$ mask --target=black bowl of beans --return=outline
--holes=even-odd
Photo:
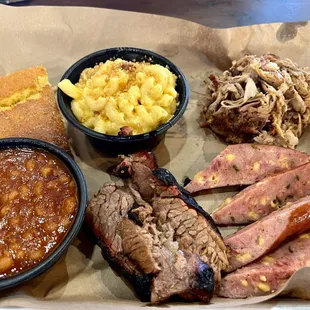
[[[38,140],[23,138],[0,139],[0,232],[0,290],[15,286],[40,274],[52,266],[64,253],[79,231],[83,222],[87,203],[87,192],[86,183],[79,167],[69,155],[54,145]]]
[[[61,79],[57,93],[58,104],[62,113],[69,123],[85,134],[95,146],[110,154],[127,154],[143,149],[154,149],[164,138],[168,129],[178,122],[183,115],[187,107],[189,99],[189,86],[185,77],[181,70],[168,59],[152,51],[129,47],[116,47],[95,52],[80,59],[65,72]]]

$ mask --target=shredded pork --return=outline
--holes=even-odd
[[[219,76],[211,75],[207,93],[207,102],[203,109],[203,121],[202,126],[209,127],[218,134],[226,137],[227,142],[235,143],[250,142],[254,141],[261,144],[272,144],[292,148],[296,147],[304,130],[310,122],[310,72],[307,68],[303,69],[288,59],[281,59],[272,54],[266,54],[262,56],[247,55],[237,61],[233,61],[232,67]]]

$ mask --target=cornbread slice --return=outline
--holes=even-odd
[[[69,143],[66,136],[65,129],[60,113],[58,109],[53,91],[49,83],[46,69],[42,66],[38,66],[13,73],[6,76],[0,77],[0,138],[17,137],[25,137],[38,139],[55,144],[70,153]]]

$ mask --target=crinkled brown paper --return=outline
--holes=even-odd
[[[160,164],[173,172],[177,179],[181,182],[184,176],[192,176],[207,165],[226,146],[210,133],[199,127],[199,112],[204,99],[205,85],[203,81],[209,73],[228,68],[232,60],[246,53],[261,54],[267,52],[290,58],[303,66],[310,64],[310,27],[306,25],[287,25],[273,24],[231,29],[215,30],[186,21],[164,17],[101,9],[83,8],[32,7],[20,8],[0,6],[0,76],[16,70],[42,64],[47,67],[51,83],[55,86],[66,69],[84,55],[105,48],[120,46],[140,47],[152,50],[172,60],[185,74],[191,87],[191,99],[184,116],[167,134],[165,141],[158,146],[155,152]],[[49,271],[18,288],[1,293],[0,306],[5,307],[14,306],[44,309],[54,308],[61,309],[135,309],[144,305],[137,300],[130,289],[115,275],[101,256],[99,248],[88,241],[87,237],[81,232],[68,251]],[[90,198],[103,183],[112,179],[105,171],[116,159],[104,157],[92,147],[83,134],[70,127],[68,131],[76,154],[76,158],[86,177]],[[273,299],[269,296],[244,300],[213,299],[211,305],[191,304],[173,304],[168,307],[196,308],[233,307],[244,305],[248,308],[259,307],[270,308],[299,306],[304,307],[308,302],[297,299]],[[296,273],[284,289],[288,293],[310,299],[310,269],[306,268]],[[213,193],[196,197],[200,204],[208,211],[212,211],[225,198],[234,192],[213,191]],[[302,137],[299,149],[310,152],[309,132]],[[223,230],[224,235],[230,231]]]

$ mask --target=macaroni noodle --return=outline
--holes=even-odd
[[[177,77],[165,67],[159,65],[142,62],[130,62],[120,59],[114,61],[108,61],[97,65],[93,68],[87,68],[82,72],[78,83],[74,85],[68,80],[61,81],[58,85],[63,92],[72,98],[71,109],[78,120],[85,126],[98,132],[113,135],[117,135],[122,127],[127,126],[131,127],[133,135],[151,131],[170,120],[176,110],[178,94],[175,89]]]

